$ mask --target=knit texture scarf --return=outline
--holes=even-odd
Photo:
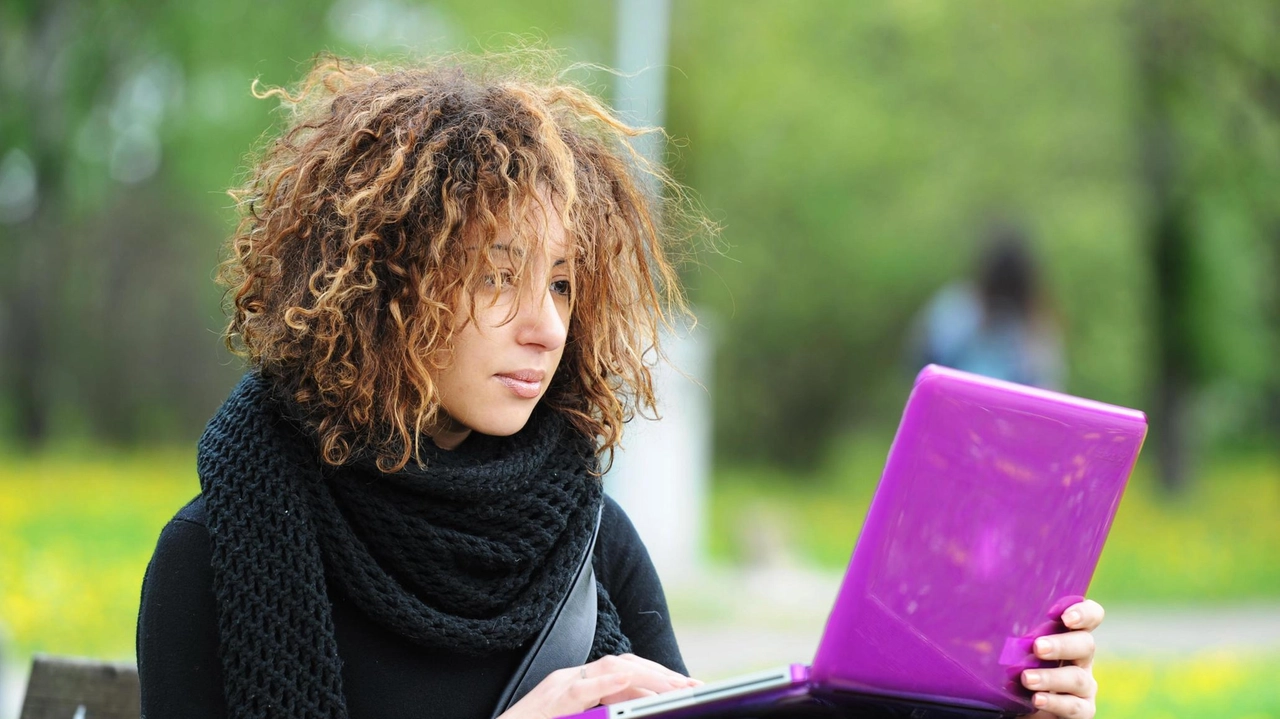
[[[335,468],[320,462],[318,446],[297,418],[296,409],[268,379],[249,372],[209,423],[199,443],[197,465],[207,511],[226,696],[231,716],[237,718],[347,718],[329,591],[340,591],[373,620],[418,644],[476,656],[522,647],[542,630],[576,574],[603,498],[600,481],[588,472],[595,466],[594,447],[556,412],[539,406],[524,429],[509,438],[473,434],[454,451],[442,451],[427,440],[422,453],[425,466],[382,474],[368,458]],[[599,613],[590,659],[631,650],[604,586],[597,582]]]

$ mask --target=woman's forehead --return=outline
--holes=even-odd
[[[574,254],[574,245],[565,228],[557,207],[549,203],[531,205],[518,221],[500,219],[489,235],[468,246],[486,250],[491,258],[521,262],[535,254],[540,254],[555,260],[568,259]]]

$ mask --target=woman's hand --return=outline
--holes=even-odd
[[[1038,658],[1045,660],[1061,660],[1065,665],[1056,668],[1030,669],[1022,673],[1022,684],[1033,692],[1033,704],[1038,710],[1031,719],[1047,719],[1052,716],[1067,719],[1092,719],[1096,711],[1097,684],[1091,671],[1095,650],[1094,640],[1091,632],[1099,626],[1104,616],[1104,609],[1097,602],[1086,600],[1068,607],[1063,613],[1062,621],[1069,630],[1059,634],[1042,636],[1035,641],[1033,651]]]
[[[630,654],[607,656],[583,666],[567,668],[553,672],[502,715],[499,719],[548,719],[581,712],[601,704],[609,704],[700,685],[702,682],[684,676],[652,661]]]

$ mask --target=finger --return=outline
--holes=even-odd
[[[631,685],[632,678],[624,673],[612,673],[569,682],[564,692],[570,703],[574,707],[571,711],[578,712],[594,707],[602,703],[604,698],[624,693]]]
[[[599,703],[603,705],[608,705],[630,700],[656,696],[658,693],[647,689],[631,687],[612,695],[602,698]]]
[[[1033,704],[1038,709],[1051,715],[1067,719],[1093,719],[1096,708],[1093,702],[1074,695],[1037,692],[1033,697]]]
[[[688,689],[694,686],[688,678],[673,678],[644,671],[627,674],[631,680],[631,686],[650,690],[656,693],[663,693],[675,690]]]
[[[674,690],[688,688],[692,686],[689,679],[678,675],[674,678],[666,673],[658,673],[646,668],[635,666],[628,662],[622,661],[605,662],[601,667],[586,666],[587,676],[594,676],[602,671],[607,674],[620,674],[629,678],[629,687],[635,689],[646,689],[656,693],[663,693]]]
[[[1105,611],[1101,605],[1094,601],[1088,599],[1070,606],[1062,613],[1062,621],[1068,628],[1089,631],[1096,629],[1102,622],[1105,616]]]
[[[1041,636],[1034,641],[1033,649],[1036,657],[1047,660],[1058,660],[1076,662],[1084,666],[1090,666],[1095,652],[1095,641],[1093,635],[1086,631],[1074,631],[1060,634]]]
[[[1093,699],[1097,692],[1097,683],[1088,670],[1072,665],[1063,667],[1029,670],[1023,672],[1022,682],[1025,687],[1034,691],[1070,694],[1086,699]]]
[[[701,684],[699,680],[694,680],[661,664],[637,655],[628,653],[619,656],[619,658],[634,665],[668,676],[674,680],[684,683],[691,683]]]
[[[696,686],[696,682],[657,663],[632,655],[605,656],[585,667],[588,677],[598,673],[624,673],[631,677],[633,686],[648,688],[660,693],[678,688]]]

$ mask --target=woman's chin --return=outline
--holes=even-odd
[[[532,405],[527,410],[519,409],[507,412],[499,413],[479,419],[474,424],[470,424],[471,429],[482,434],[499,437],[511,436],[523,429],[527,424],[532,413]]]

